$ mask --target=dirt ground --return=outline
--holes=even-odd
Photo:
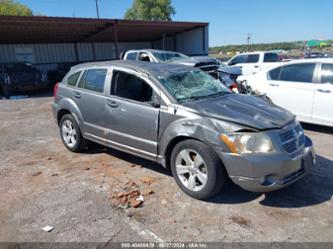
[[[158,165],[114,150],[96,146],[81,154],[76,154],[66,150],[60,139],[58,128],[54,121],[51,111],[52,97],[39,97],[19,100],[0,100],[0,241],[13,242],[58,242],[163,241],[206,241],[269,242],[274,241],[323,242],[333,241],[333,129],[323,127],[306,125],[306,133],[313,139],[318,157],[318,162],[310,175],[289,187],[276,192],[263,194],[247,192],[229,182],[218,196],[206,202],[195,200],[187,196],[178,189],[170,173]],[[143,203],[137,208],[120,205],[118,195],[129,186],[145,194]],[[41,229],[48,224],[55,229],[47,233]]]

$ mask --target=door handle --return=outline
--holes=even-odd
[[[81,94],[78,92],[74,92],[74,97],[77,98],[81,98]]]
[[[259,68],[259,66],[257,65],[255,66],[253,67],[255,68]]]
[[[330,90],[318,89],[317,90],[318,92],[325,93],[331,93],[331,91]]]
[[[119,106],[117,102],[113,101],[109,101],[108,100],[107,105],[112,108],[117,108]]]
[[[279,84],[275,84],[271,83],[268,85],[275,87],[279,87]]]

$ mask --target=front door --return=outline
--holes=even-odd
[[[107,138],[110,142],[112,146],[152,159],[156,159],[157,151],[157,142],[159,122],[159,118],[160,108],[153,106],[153,97],[156,93],[152,88],[147,81],[140,77],[137,73],[120,70],[113,70],[110,95],[107,98],[105,103],[106,109],[106,125],[108,130],[107,134]]]
[[[274,72],[277,76],[268,81],[268,95],[272,100],[274,104],[281,106],[292,112],[302,121],[310,121],[311,119],[312,108],[314,97],[314,88],[313,79],[316,63],[299,63],[280,67],[274,70]],[[273,74],[273,71],[269,72]]]

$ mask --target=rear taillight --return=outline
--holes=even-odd
[[[54,87],[54,91],[53,94],[55,98],[57,95],[58,90],[59,86],[59,83],[56,83]]]

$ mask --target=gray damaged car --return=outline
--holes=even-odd
[[[305,136],[302,128],[291,113],[257,97],[233,94],[217,80],[200,70],[181,65],[152,63],[133,61],[114,61],[83,64],[74,67],[55,88],[55,99],[53,105],[54,116],[60,128],[60,135],[64,144],[70,151],[77,152],[83,150],[88,140],[157,162],[170,169],[179,187],[190,196],[200,199],[206,199],[215,195],[222,189],[227,177],[246,190],[262,192],[280,189],[302,178],[315,163],[315,156],[311,140]]]

